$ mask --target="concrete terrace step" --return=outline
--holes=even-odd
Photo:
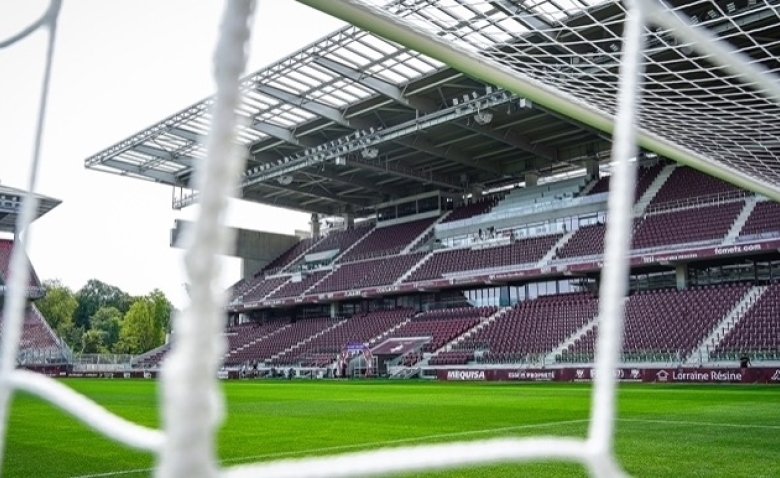
[[[689,364],[699,364],[709,362],[709,351],[720,343],[725,337],[754,305],[762,295],[768,288],[767,286],[756,286],[750,288],[740,300],[719,322],[706,337],[704,337],[695,350],[686,358],[685,362]]]
[[[291,346],[279,353],[272,356],[269,360],[274,360],[287,354],[299,348],[309,342],[336,328],[341,326],[348,321],[344,319],[336,323],[317,333],[312,335],[305,339]]]
[[[435,228],[435,226],[448,217],[453,211],[449,211],[441,216],[435,221],[419,235],[414,239],[413,239],[409,245],[402,249],[401,254],[406,254],[410,253],[423,238],[425,238],[427,234]]]
[[[637,201],[634,207],[634,216],[640,216],[643,214],[647,207],[669,178],[676,168],[676,165],[666,165],[659,173],[645,192]]]
[[[745,204],[743,208],[735,220],[725,238],[724,243],[726,246],[734,243],[736,239],[740,234],[745,224],[755,208],[758,202],[757,198],[754,196],[746,199]]]

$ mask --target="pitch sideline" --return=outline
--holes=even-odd
[[[311,454],[323,452],[383,446],[406,443],[411,443],[439,439],[483,434],[506,431],[540,428],[583,423],[588,423],[589,419],[559,421],[492,428],[430,435],[382,441],[368,442],[364,443],[313,448],[311,449],[246,456],[229,458],[219,461],[223,464],[254,460]],[[134,469],[74,476],[70,478],[101,478],[153,471],[153,468]]]
[[[409,443],[446,438],[450,438],[506,431],[540,428],[589,422],[589,419],[570,420],[522,425],[456,432],[365,443],[314,448],[305,450],[282,452],[230,458],[219,461],[223,464],[254,460],[302,455],[324,452],[392,445],[396,444]],[[680,420],[646,419],[618,418],[616,422],[637,423],[652,423],[674,425],[691,425],[711,427],[748,428],[761,429],[775,429],[780,430],[780,425],[741,424],[727,423],[704,422]],[[134,469],[75,476],[70,478],[105,478],[137,473],[153,471],[153,468]]]

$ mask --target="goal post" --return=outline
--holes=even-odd
[[[422,8],[417,4],[498,4],[504,2],[491,2],[480,0],[445,0],[441,2],[406,2],[397,0],[389,3],[379,0],[298,0],[298,1],[442,62],[468,75],[520,95],[544,107],[608,134],[614,134],[614,116],[588,102],[525,72],[512,68],[510,61],[499,61],[494,57],[485,56],[478,42],[470,42],[468,33],[455,40],[444,34],[449,28],[440,28],[433,20],[429,25],[420,21],[412,23],[406,19]],[[742,55],[737,55],[712,35],[694,28],[668,10],[661,8],[656,0],[639,0],[645,7],[647,17],[675,32],[680,31],[693,47],[718,52],[717,59],[722,62],[730,61],[729,70],[736,69],[762,87],[762,93],[780,104],[780,83],[771,80],[778,77],[758,67]],[[747,175],[730,166],[640,127],[637,133],[638,146],[780,202],[780,189],[777,183],[772,184],[755,175]],[[574,1],[561,2],[574,7]]]
[[[375,450],[320,457],[258,463],[222,468],[217,461],[215,439],[225,409],[216,375],[225,345],[221,333],[227,297],[213,285],[219,273],[218,255],[226,250],[229,237],[224,221],[228,198],[235,191],[246,154],[233,142],[239,125],[240,79],[246,65],[247,49],[255,7],[255,0],[227,0],[214,59],[214,76],[217,86],[206,158],[195,167],[201,208],[195,226],[189,229],[185,262],[192,292],[190,305],[175,319],[177,337],[159,380],[162,429],[150,429],[127,422],[49,378],[15,369],[27,270],[18,249],[13,256],[9,295],[6,299],[0,367],[0,464],[12,390],[25,390],[61,408],[111,439],[155,454],[158,478],[356,477],[530,460],[558,460],[581,463],[595,478],[626,477],[613,452],[617,385],[614,373],[620,357],[624,299],[627,293],[632,209],[638,147],[644,148],[780,201],[780,178],[764,161],[776,160],[775,140],[780,145],[780,84],[774,71],[762,70],[749,58],[762,53],[746,46],[736,52],[728,43],[696,44],[703,39],[712,40],[713,32],[685,21],[674,11],[653,0],[606,1],[604,5],[628,10],[610,25],[615,30],[609,44],[592,51],[593,43],[563,21],[580,14],[599,22],[591,0],[571,0],[522,2],[470,0],[298,0],[438,60],[464,73],[523,96],[544,107],[612,135],[613,174],[610,186],[605,260],[601,283],[596,373],[588,435],[584,438],[506,438]],[[649,46],[667,45],[675,58],[702,64],[709,74],[728,73],[722,84],[734,88],[715,100],[714,108],[723,108],[723,116],[713,117],[711,132],[696,108],[709,112],[712,108],[696,95],[709,92],[703,83],[681,92],[666,92],[661,81],[669,66],[648,53]],[[48,28],[51,38],[28,191],[34,191],[59,0],[52,0],[46,16],[9,40],[0,40],[0,48],[9,47],[39,28]],[[27,194],[17,228],[26,231],[34,208],[34,195]],[[544,47],[523,41],[523,35],[538,33],[548,38]],[[723,31],[744,32],[744,23],[726,18]],[[442,7],[452,8],[450,21],[425,11]],[[583,57],[594,85],[584,82],[577,57]],[[767,141],[748,135],[757,124],[764,124]],[[778,16],[776,9],[754,2],[761,14]],[[691,94],[692,102],[665,101],[679,93]],[[497,9],[504,11],[498,20],[489,18]],[[515,32],[502,23],[505,19],[517,27]],[[713,9],[712,21],[725,18]],[[690,136],[690,147],[679,138]],[[728,160],[741,150],[745,156]],[[689,129],[677,132],[689,120]],[[551,51],[563,51],[556,59]]]

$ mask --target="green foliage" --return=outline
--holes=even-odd
[[[104,353],[107,351],[103,343],[103,335],[99,330],[91,329],[83,333],[82,338],[82,346],[80,352],[85,354]]]
[[[163,293],[156,290],[146,296],[138,298],[133,303],[123,319],[115,351],[122,353],[140,354],[163,344],[165,338],[165,334],[169,329],[172,306]]]
[[[36,305],[39,310],[52,328],[58,331],[66,331],[73,327],[74,319],[74,314],[79,304],[73,291],[57,280],[44,281],[45,296],[36,301]]]
[[[101,344],[108,350],[112,349],[119,339],[122,322],[122,315],[120,311],[114,307],[102,307],[94,314],[90,320],[92,327],[91,331],[97,331],[101,337]]]
[[[164,343],[165,334],[171,330],[171,318],[174,308],[163,292],[157,289],[143,297],[133,297],[117,287],[92,279],[76,293],[57,280],[43,282],[47,292],[44,298],[37,300],[36,305],[49,323],[74,351],[86,353],[105,353],[109,352],[137,354],[145,352]]]
[[[588,428],[591,388],[588,384],[520,384],[364,381],[230,381],[222,383],[227,402],[227,417],[218,435],[218,454],[224,467],[275,459],[292,459],[309,455],[326,455],[391,447],[496,438],[544,436],[585,438]],[[777,386],[621,384],[616,439],[617,460],[630,476],[650,478],[680,477],[777,478],[780,461],[780,394]],[[31,477],[116,476],[120,478],[151,477],[154,456],[137,452],[100,436],[48,404],[25,394],[16,395],[10,416],[4,478]],[[158,428],[158,383],[150,380],[110,380],[68,379],[63,382],[131,421]],[[397,476],[450,478],[561,477],[587,478],[587,471],[582,465],[557,461],[491,464],[430,472],[415,472]]]
[[[124,315],[129,309],[132,302],[131,296],[117,287],[105,283],[96,279],[91,279],[77,292],[76,296],[78,303],[74,318],[75,325],[87,329],[91,328],[90,320],[100,308],[107,307],[113,307],[120,311]]]

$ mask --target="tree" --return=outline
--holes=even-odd
[[[170,332],[172,323],[172,315],[175,310],[172,303],[167,298],[163,292],[158,289],[156,289],[147,296],[153,302],[155,326],[163,341],[166,333]]]
[[[170,316],[172,309],[172,305],[161,291],[156,290],[146,296],[136,299],[130,307],[122,322],[118,341],[114,348],[115,352],[137,354],[145,352],[163,344],[165,339],[165,333],[170,329]]]
[[[60,333],[67,330],[73,326],[74,315],[78,306],[78,302],[75,295],[71,289],[65,286],[58,280],[48,280],[43,283],[45,291],[45,296],[36,301],[36,306],[52,328]]]
[[[92,317],[90,321],[92,326],[92,330],[98,331],[101,335],[101,343],[107,350],[112,349],[119,339],[122,320],[122,315],[120,311],[114,307],[101,307]]]
[[[102,339],[102,335],[100,331],[93,329],[83,332],[82,341],[81,353],[105,353],[106,351]]]
[[[91,279],[77,292],[76,297],[78,304],[74,317],[74,322],[76,326],[88,329],[91,327],[90,320],[101,307],[113,307],[120,311],[121,315],[127,313],[133,301],[130,295],[115,286],[110,285],[96,279]]]

